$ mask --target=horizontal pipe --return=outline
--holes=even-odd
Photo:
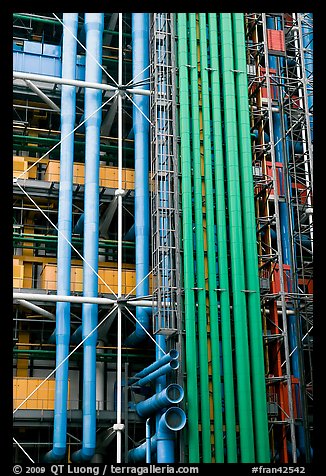
[[[13,241],[39,242],[40,243],[56,243],[58,239],[58,235],[47,235],[29,234],[25,234],[13,233]],[[99,239],[99,244],[101,248],[106,247],[111,249],[113,248],[117,248],[118,244],[117,240],[103,240]],[[133,242],[127,241],[123,241],[124,248],[129,248],[133,249],[135,245]],[[72,243],[83,244],[83,238],[76,237],[72,237]],[[25,210],[24,208],[21,209]]]
[[[22,145],[26,145],[26,143],[42,143],[46,145],[54,144],[58,144],[59,139],[48,137],[33,136],[29,135],[13,134],[13,141],[20,141]],[[110,145],[100,144],[100,151],[108,151],[112,149],[116,150],[119,147],[116,145]],[[74,145],[79,149],[85,147],[85,141],[79,141],[75,140]],[[128,151],[133,152],[134,148],[123,146],[124,151]],[[103,138],[105,141],[105,137],[101,137],[101,141]],[[35,148],[33,146],[33,151]]]
[[[184,394],[184,390],[180,385],[176,384],[170,384],[160,392],[147,399],[136,404],[135,407],[137,414],[142,417],[147,417],[156,412],[166,407],[180,403],[183,398]]]
[[[36,305],[25,300],[17,300],[17,304],[18,304],[21,306],[36,312],[38,314],[48,318],[52,320],[55,320],[56,317],[55,314],[51,313],[40,307]]]
[[[161,367],[165,364],[172,360],[176,360],[179,356],[179,352],[175,349],[171,349],[165,356],[160,359],[155,361],[155,362],[145,368],[141,371],[135,374],[133,378],[135,377],[138,378],[142,378],[146,376],[157,369]]]
[[[156,370],[145,377],[139,380],[130,387],[137,386],[142,386],[147,384],[160,377],[161,376],[171,372],[179,367],[179,362],[176,360],[172,360]]]
[[[79,87],[98,89],[106,91],[116,91],[120,88],[108,84],[92,82],[90,81],[74,80],[70,79],[44,75],[14,71],[13,74],[13,78],[18,79],[34,81],[39,81],[44,83],[57,84],[69,85]],[[151,92],[148,90],[136,88],[125,88],[124,90],[130,94],[136,94],[150,96]]]
[[[27,293],[13,292],[13,299],[23,299],[36,301],[59,302],[83,303],[100,304],[104,305],[111,304],[115,304],[118,302],[116,300],[108,298],[93,297],[87,296],[54,295],[46,294]],[[131,306],[153,307],[157,306],[157,302],[153,301],[141,300],[129,300],[123,301],[123,304],[127,304]]]

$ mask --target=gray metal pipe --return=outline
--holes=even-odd
[[[116,300],[108,298],[93,297],[81,296],[57,295],[53,294],[53,295],[37,293],[27,293],[13,292],[13,299],[24,300],[28,300],[50,302],[69,302],[78,304],[85,303],[97,304],[101,305],[116,304],[117,302]],[[123,301],[123,305],[124,304],[132,306],[150,307],[157,306],[157,301],[140,300],[129,300]]]
[[[51,313],[40,307],[34,304],[22,299],[20,299],[15,302],[21,306],[34,311],[38,314],[48,318],[52,320],[55,320],[56,317],[55,314]]]
[[[18,79],[35,81],[39,81],[44,83],[57,84],[62,84],[74,86],[87,88],[98,89],[108,91],[114,91],[118,90],[118,87],[102,83],[98,83],[89,81],[75,80],[70,79],[51,76],[41,75],[37,74],[14,71],[13,76],[14,79]],[[138,94],[143,95],[150,96],[151,92],[148,90],[136,88],[125,88],[125,91],[131,94]]]

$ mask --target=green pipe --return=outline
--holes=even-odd
[[[244,22],[244,15],[240,13],[232,13],[233,22],[235,65],[235,69],[239,71],[236,75],[236,85],[238,120],[238,135],[239,141],[240,163],[241,195],[243,218],[243,230],[245,253],[246,288],[250,291],[247,295],[249,326],[250,351],[252,378],[253,406],[256,448],[256,462],[270,462],[270,455],[268,429],[266,390],[263,345],[263,335],[260,300],[260,289],[258,271],[258,260],[256,240],[256,225],[254,199],[254,192],[252,169],[252,158],[248,96],[248,88]]]
[[[25,20],[31,20],[36,22],[45,23],[55,24],[60,25],[60,22],[56,19],[42,18],[33,16],[26,14],[20,14],[14,13],[13,15],[13,19],[14,18]]]
[[[200,143],[199,101],[198,88],[197,49],[196,24],[196,13],[189,13],[189,19],[190,67],[191,92],[192,134],[193,178],[194,192],[195,222],[196,256],[196,264],[198,313],[199,355],[200,391],[201,413],[201,429],[202,445],[203,463],[210,463],[212,459],[211,446],[210,415],[209,388],[207,323],[206,314],[206,294],[205,273],[204,248],[202,186]]]
[[[28,143],[34,143],[43,144],[54,145],[60,142],[60,139],[45,137],[33,136],[14,134],[12,139],[20,144],[24,145]],[[100,149],[104,151],[115,150],[119,147],[116,145],[107,145],[101,144]],[[77,141],[75,140],[74,144],[78,147],[83,148],[85,147],[85,141]],[[122,150],[133,152],[134,148],[124,146]]]
[[[233,48],[231,14],[227,13],[220,13],[221,48],[221,66],[223,82],[224,117],[225,148],[226,154],[227,182],[230,244],[234,328],[238,403],[240,439],[241,462],[255,462],[252,412],[250,374],[249,352],[245,290],[245,284],[242,227],[239,173],[237,135],[237,118],[235,98]]]
[[[34,242],[45,243],[56,243],[58,239],[57,235],[45,235],[25,234],[13,233],[13,240],[16,241]],[[99,240],[99,246],[103,248],[103,247],[108,248],[117,248],[118,242],[114,240]],[[135,246],[134,242],[122,241],[122,243],[125,248],[129,248],[133,249]],[[72,243],[79,244],[83,244],[83,238],[72,237]]]
[[[218,316],[216,269],[215,237],[214,226],[213,182],[212,175],[212,169],[210,119],[210,99],[209,94],[208,71],[207,37],[206,28],[206,13],[199,13],[200,47],[200,68],[202,99],[203,135],[204,163],[206,206],[207,257],[208,265],[208,293],[209,297],[210,331],[212,370],[213,400],[214,430],[215,459],[218,464],[224,462],[223,420],[222,415],[222,395],[221,376],[220,353],[220,342]]]
[[[217,20],[216,13],[208,13],[209,31],[212,101],[212,112],[215,170],[216,217],[217,231],[218,267],[220,292],[218,294],[220,304],[223,363],[225,417],[227,458],[227,463],[237,462],[236,425],[232,348],[231,331],[229,275],[228,265],[227,242],[226,211],[224,177],[223,146],[221,108],[220,74],[219,67],[218,39]]]
[[[189,455],[189,462],[199,463],[198,408],[196,331],[195,318],[194,279],[193,249],[192,210],[191,164],[190,143],[189,104],[188,90],[189,82],[188,75],[187,34],[186,13],[177,13],[178,52],[179,84],[180,118],[179,117],[180,126],[180,134],[181,142],[180,146],[181,158],[182,190],[183,230],[184,270],[185,330],[186,351],[185,355],[187,376],[187,419]]]

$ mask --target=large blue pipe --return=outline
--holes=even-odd
[[[143,279],[149,272],[149,185],[148,181],[149,161],[149,124],[147,119],[143,115],[149,118],[149,97],[144,95],[134,95],[133,100],[143,114],[133,104],[133,119],[134,139],[135,161],[135,246],[136,268],[136,297],[144,296],[149,294],[149,278]],[[137,77],[137,81],[141,81],[149,75],[147,70],[141,73],[149,64],[149,13],[132,13],[132,71],[133,77]],[[146,333],[138,322],[136,322],[136,330],[125,340],[125,345],[134,346],[145,340]],[[149,328],[149,311],[142,307],[137,307],[136,312],[136,318],[147,331]],[[149,89],[149,85],[143,85],[141,89]]]
[[[186,416],[183,410],[178,407],[169,407],[160,418],[157,427],[156,434],[151,439],[151,453],[157,452],[157,463],[174,463],[174,444],[175,432],[179,431],[186,425]],[[128,461],[134,463],[144,461],[146,454],[146,442],[141,445],[133,449],[128,452]]]
[[[86,263],[89,263],[96,272],[98,271],[99,208],[99,173],[101,109],[85,122],[85,187],[84,210],[84,256],[85,260],[83,270],[84,296],[91,297],[98,296],[98,277]],[[72,462],[89,461],[95,453],[96,441],[96,354],[97,332],[94,332],[84,343],[83,363],[84,367],[83,380],[83,438],[82,449],[72,454]],[[85,13],[86,51],[86,68],[85,75],[86,81],[102,83],[102,71],[99,65],[95,62],[94,57],[100,65],[102,61],[102,41],[104,25],[104,13]],[[98,304],[83,303],[82,310],[82,338],[85,339],[98,324]],[[85,116],[88,117],[102,105],[102,90],[89,89],[85,88]]]
[[[147,399],[136,404],[135,407],[137,414],[142,417],[148,417],[154,413],[159,411],[166,407],[180,403],[183,398],[184,394],[184,390],[180,385],[176,384],[170,384],[160,392]]]
[[[58,239],[57,260],[57,294],[70,295],[71,248],[62,235],[71,242],[72,228],[72,195],[73,173],[74,137],[72,134],[60,144],[60,174],[59,197]],[[55,401],[54,416],[53,447],[45,456],[45,461],[50,463],[60,460],[65,456],[66,450],[68,379],[69,364],[68,359],[56,371]],[[78,13],[63,13],[63,23],[67,28],[63,28],[62,71],[62,78],[76,79],[76,64],[77,44],[75,39],[72,35],[77,36],[78,22]],[[56,367],[66,358],[69,353],[70,323],[70,303],[64,303],[58,302],[56,306]],[[76,90],[74,86],[62,85],[61,108],[61,138],[67,136],[74,129],[75,123]]]

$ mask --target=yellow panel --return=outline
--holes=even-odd
[[[45,181],[50,181],[59,182],[60,178],[60,162],[58,161],[52,161],[50,160],[45,171],[44,178]]]
[[[55,264],[45,264],[40,276],[40,285],[42,289],[51,290],[56,290],[57,268]],[[98,271],[99,275],[108,285],[114,293],[118,293],[118,273],[116,268],[102,267]],[[72,266],[71,271],[71,292],[83,292],[83,268],[80,266]],[[122,294],[127,294],[135,288],[136,284],[136,274],[134,270],[122,270]],[[100,279],[98,279],[98,293],[110,293],[110,291]],[[152,279],[150,275],[150,289],[152,289]],[[135,295],[135,292],[131,293]]]
[[[73,266],[71,270],[71,291],[74,292],[82,292],[83,288],[83,268],[81,267]]]
[[[28,168],[28,164],[24,157],[14,156],[13,159],[13,177],[17,177]],[[29,177],[29,172],[27,172],[20,178],[24,179],[28,179]]]
[[[55,379],[50,379],[45,381],[39,389],[22,405],[21,409],[45,409],[52,410],[54,409],[55,391]],[[44,380],[41,378],[29,378],[15,377],[13,380],[13,387],[14,409],[31,394]],[[68,399],[70,399],[70,382],[68,379]],[[69,400],[67,403],[69,410]]]
[[[77,184],[84,184],[85,171],[85,167],[84,164],[74,164],[73,169],[73,182]]]
[[[23,287],[24,271],[24,265],[22,264],[16,264],[17,262],[19,263],[19,260],[14,260],[13,269],[13,287],[16,288],[21,288]]]
[[[44,265],[40,275],[40,287],[43,289],[50,290],[54,290],[56,289],[56,285],[57,277],[56,278],[57,271],[57,267],[54,265]]]

